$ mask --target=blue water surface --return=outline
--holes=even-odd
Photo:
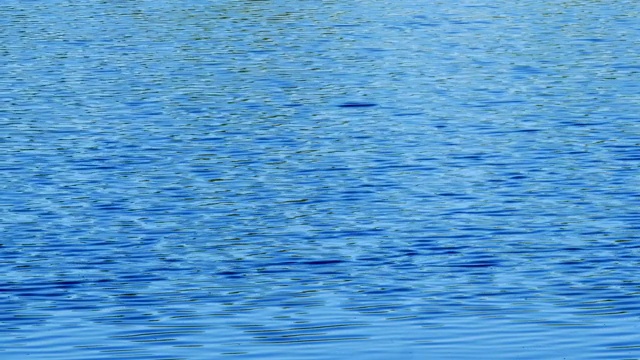
[[[0,359],[479,359],[639,359],[640,347],[640,2],[623,0],[460,1],[94,0],[3,1],[0,7]]]

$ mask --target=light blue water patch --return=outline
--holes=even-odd
[[[0,252],[0,359],[284,359],[389,358],[602,359],[640,358],[639,318],[640,142],[640,5],[631,1],[515,2],[315,1],[8,1],[0,4]]]

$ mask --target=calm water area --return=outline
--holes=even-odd
[[[640,1],[556,0],[525,1],[337,0],[109,0],[3,0],[0,9],[0,360],[189,359],[640,359]]]

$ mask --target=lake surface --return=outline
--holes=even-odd
[[[634,1],[338,1],[4,0],[0,6],[0,356],[4,359],[474,359],[640,359],[640,2]]]

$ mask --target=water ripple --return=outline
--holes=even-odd
[[[46,4],[9,0],[0,5],[0,139],[2,182],[0,186],[0,299],[0,356],[4,359],[209,359],[213,357],[331,359],[345,355],[363,358],[475,358],[485,353],[494,358],[554,358],[615,359],[640,357],[637,331],[639,283],[634,276],[638,263],[640,125],[637,2],[558,2],[432,3],[355,1],[348,6],[334,1],[285,3],[264,1],[109,2],[56,0]]]

